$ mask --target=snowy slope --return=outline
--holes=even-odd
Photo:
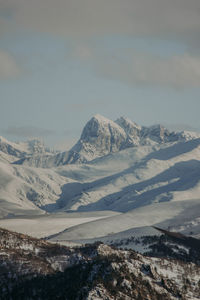
[[[71,181],[66,178],[64,178],[56,173],[52,170],[40,169],[32,168],[21,166],[0,162],[0,196],[1,206],[0,215],[5,216],[8,214],[18,214],[21,212],[22,215],[24,210],[31,210],[32,213],[37,212],[44,213],[44,211],[38,208],[45,205],[55,203],[59,197],[61,190],[61,186],[65,183]]]
[[[194,139],[186,142],[170,143],[153,146],[141,146],[129,148],[94,160],[89,164],[71,165],[48,169],[40,168],[34,168],[2,162],[0,164],[0,174],[2,182],[0,189],[1,195],[1,199],[10,203],[14,203],[22,207],[26,205],[33,208],[36,206],[48,211],[61,210],[76,210],[85,211],[112,210],[121,212],[125,212],[135,208],[157,202],[193,199],[198,199],[200,188],[199,182],[200,174],[200,139]]]
[[[141,151],[134,150],[134,155],[121,152],[116,153],[117,157],[105,157],[105,160],[100,159],[90,165],[66,165],[62,167],[52,169],[36,168],[29,167],[16,164],[11,164],[5,161],[0,161],[0,183],[1,215],[5,216],[9,213],[16,213],[17,210],[32,209],[36,209],[38,212],[38,207],[45,210],[50,211],[60,208],[63,200],[67,202],[67,197],[71,198],[73,194],[77,194],[82,187],[82,183],[88,185],[92,178],[93,179],[100,180],[109,175],[111,176],[127,168],[130,164],[151,151],[151,148],[146,148]],[[116,159],[120,161],[120,163],[116,164]]]
[[[131,211],[114,216],[109,217],[103,220],[99,220],[83,224],[80,226],[78,225],[70,228],[54,236],[54,240],[78,240],[85,239],[98,238],[106,236],[112,236],[114,234],[138,227],[159,226],[161,227],[165,225],[165,229],[174,224],[173,229],[176,229],[176,224],[179,224],[180,220],[182,220],[182,224],[184,227],[184,222],[186,222],[192,218],[198,218],[200,215],[200,200],[191,200],[189,201],[178,201],[163,203],[159,203],[146,206],[135,209]],[[190,214],[187,214],[187,212],[190,208]],[[184,219],[181,217],[185,215]],[[179,215],[181,216],[179,219]]]
[[[14,143],[15,142],[11,142],[2,137],[0,137],[0,154],[2,153],[4,155],[5,155],[17,158],[23,157],[27,152],[28,148],[27,149],[27,145]],[[0,156],[1,158],[1,155]]]
[[[15,231],[23,234],[27,234],[37,238],[43,238],[47,236],[56,234],[68,228],[81,224],[93,221],[98,219],[105,218],[119,214],[114,212],[108,211],[100,211],[102,212],[76,213],[56,213],[37,215],[32,212],[32,215],[28,214],[21,216],[11,216],[8,218],[0,219],[0,227]]]
[[[85,165],[85,174],[86,178],[82,181],[78,178],[78,182],[65,185],[62,189],[62,196],[60,200],[60,208],[71,210],[91,211],[96,210],[109,209],[124,212],[134,208],[157,202],[190,199],[198,199],[200,190],[199,180],[200,178],[200,140],[196,139],[191,141],[165,145],[161,146],[156,152],[154,147],[141,146],[136,148],[132,148],[101,158],[89,165]],[[69,176],[67,172],[68,166],[64,168],[58,168],[57,171]],[[102,178],[98,178],[100,170],[109,172]],[[114,171],[113,175],[110,174],[110,170]],[[127,165],[125,162],[127,156]],[[88,167],[88,176],[86,176],[87,172]]]
[[[61,232],[48,237],[50,240],[56,242],[69,245],[69,242],[84,244],[100,241],[107,244],[111,244],[121,248],[125,248],[132,249],[141,253],[150,251],[150,246],[156,241],[155,236],[159,237],[162,234],[151,226],[155,226],[177,232],[177,231],[188,235],[198,236],[200,225],[200,200],[192,200],[188,201],[181,201],[161,203],[139,208],[124,214],[108,217],[102,220],[97,220],[70,227]]]

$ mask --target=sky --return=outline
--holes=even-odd
[[[113,120],[121,116],[127,117],[141,125],[149,125],[161,123],[171,128],[179,129],[200,130],[200,0],[61,0],[0,0],[0,134],[10,140],[25,140],[37,136],[50,146],[61,149],[68,149],[76,142],[80,135],[83,127],[90,118],[97,113]]]

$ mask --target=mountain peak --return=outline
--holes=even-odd
[[[128,118],[123,116],[121,116],[114,122],[119,122],[119,121],[133,124],[137,124],[136,123],[132,121]]]
[[[116,123],[120,126],[126,131],[128,130],[129,134],[131,129],[132,132],[134,130],[139,131],[141,130],[141,126],[140,126],[136,123],[130,120],[130,119],[123,116],[122,116],[116,120],[115,123]]]
[[[16,155],[13,150],[13,154],[8,146],[5,150],[5,145],[0,146],[0,150],[19,157],[19,158],[23,157],[23,160],[19,160],[20,164],[24,163],[28,160],[29,166],[33,161],[33,165],[48,165],[52,166],[52,161],[54,165],[80,163],[86,163],[97,158],[125,149],[132,147],[143,146],[152,146],[166,143],[183,142],[193,139],[200,138],[200,134],[189,132],[178,132],[170,131],[160,124],[147,127],[148,126],[141,126],[127,118],[123,116],[119,117],[115,122],[99,114],[95,114],[86,124],[83,129],[81,136],[77,143],[72,147],[70,151],[64,152],[54,156],[54,158],[48,156],[49,154],[49,150],[45,148],[41,141],[33,140],[32,142],[26,143],[25,153]],[[27,155],[29,156],[28,159],[24,159],[25,154]],[[30,159],[30,155],[34,154],[34,158]],[[44,153],[47,153],[46,159],[45,157]]]
[[[99,134],[109,134],[115,127],[115,130],[120,131],[123,136],[125,134],[123,129],[118,124],[111,120],[99,114],[96,114],[87,122],[82,132],[81,139],[83,140],[87,139],[88,135],[97,136],[99,136]]]
[[[95,123],[94,122],[99,124],[99,126],[105,127],[109,127],[107,126],[118,128],[118,130],[122,131],[122,129],[120,125],[113,121],[99,114],[94,115],[89,121],[88,121],[83,130],[83,132],[85,128],[89,127],[91,123]]]
[[[106,118],[98,114],[90,119],[85,126],[82,132],[80,139],[77,144],[71,149],[72,155],[69,160],[69,162],[74,162],[74,159],[79,161],[91,160],[98,157],[109,154],[110,152],[114,152],[118,151],[122,149],[127,137],[125,132],[123,128],[113,121]]]
[[[92,121],[94,119],[100,122],[109,122],[111,121],[107,118],[99,114],[95,114],[91,119]]]
[[[94,159],[108,154],[112,152],[116,152],[127,148],[142,145],[149,145],[160,144],[168,142],[175,142],[182,141],[193,138],[193,137],[188,134],[182,134],[168,131],[165,127],[160,124],[155,125],[148,127],[142,127],[138,125],[138,124],[123,116],[122,116],[115,121],[113,121],[99,114],[96,114],[88,121],[83,130],[80,139],[77,143],[71,150],[71,154],[68,159],[67,163],[84,162],[90,161]]]

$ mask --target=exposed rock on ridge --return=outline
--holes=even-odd
[[[91,160],[97,157],[103,156],[111,152],[116,152],[124,148],[126,140],[126,134],[124,130],[119,125],[114,122],[99,115],[95,115],[86,125],[84,128],[79,141],[71,150],[72,154],[68,161],[68,163],[80,162],[82,157],[86,160]],[[80,157],[77,160],[76,154],[79,153]]]
[[[161,125],[155,125],[148,127],[138,125],[127,118],[121,117],[114,122],[102,116],[97,114],[88,121],[83,130],[79,141],[73,146],[71,150],[61,153],[54,154],[54,155],[43,152],[34,152],[34,156],[23,156],[20,160],[14,163],[37,167],[53,167],[66,164],[82,163],[86,163],[95,159],[127,148],[148,145],[159,145],[167,143],[183,142],[200,137],[200,134],[191,132],[171,132]]]
[[[181,142],[200,137],[200,135],[196,133],[184,132],[171,132],[161,125],[155,125],[148,127],[141,127],[127,118],[121,117],[114,122],[100,115],[95,115],[85,126],[81,135],[81,138],[69,153],[69,157],[66,163],[83,163],[105,155],[131,147],[142,145],[149,145],[178,142]]]

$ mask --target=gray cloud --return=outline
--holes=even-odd
[[[114,56],[107,56],[100,58],[93,59],[93,66],[96,73],[100,76],[119,81],[132,85],[152,85],[167,86],[177,88],[200,87],[200,56],[194,56],[187,54],[179,55],[168,57],[162,57],[146,53],[131,52],[133,54],[127,53],[120,57]]]
[[[68,37],[72,37],[75,41],[86,40],[86,38],[91,36],[126,35],[140,37],[152,36],[164,39],[175,39],[179,41],[186,42],[193,56],[188,54],[166,58],[157,57],[146,53],[143,54],[137,53],[128,54],[126,61],[119,57],[101,56],[85,44],[81,44],[74,49],[74,56],[91,63],[96,73],[101,76],[131,84],[149,85],[172,86],[176,88],[189,87],[199,87],[200,77],[200,58],[199,51],[200,21],[200,0],[194,0],[107,0],[36,0],[32,1],[22,0],[0,0],[0,28],[5,31],[14,28],[30,30],[36,32],[48,33]],[[14,59],[9,55],[0,53],[0,78],[8,78],[19,73],[19,68]],[[74,109],[82,108],[80,104],[75,104]],[[7,56],[2,60],[2,55]]]
[[[200,30],[200,17],[199,19],[200,4],[200,0],[123,0],[56,0],[36,0],[32,1],[22,0],[1,0],[0,9],[5,15],[12,12],[12,15],[17,26],[21,26],[35,31],[46,32],[53,34],[76,37],[92,35],[117,34],[130,34],[138,36],[145,35],[154,35],[162,37],[172,36],[176,38],[187,38],[191,36],[195,39]]]
[[[20,137],[26,137],[24,138],[31,137],[43,137],[53,135],[56,133],[52,130],[41,128],[36,127],[32,126],[21,126],[19,127],[11,126],[3,130],[3,133],[9,135]]]
[[[0,79],[5,79],[14,78],[18,76],[21,72],[21,70],[17,63],[12,55],[5,51],[0,50]]]
[[[77,60],[78,59],[91,65],[91,67],[97,75],[108,79],[121,81],[127,84],[141,86],[151,85],[166,86],[177,88],[183,88],[200,87],[200,55],[193,53],[194,54],[185,53],[177,55],[163,56],[156,55],[146,52],[140,52],[124,48],[120,49],[116,49],[114,54],[107,52],[103,53],[96,48],[85,44],[83,45],[78,43],[74,46],[74,50],[71,57]],[[87,53],[87,55],[83,54]]]

